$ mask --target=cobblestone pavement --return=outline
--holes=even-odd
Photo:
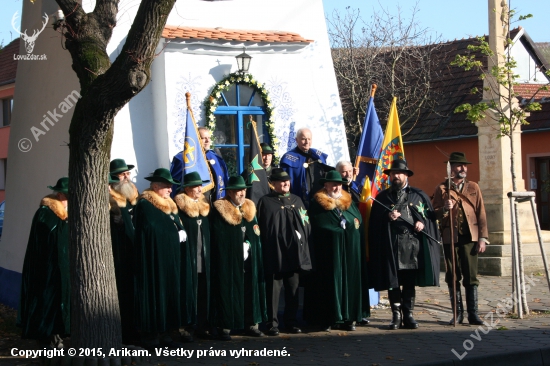
[[[282,334],[278,337],[253,338],[236,335],[230,342],[212,341],[198,341],[185,345],[182,350],[193,351],[192,357],[178,356],[158,357],[154,354],[142,364],[148,365],[169,366],[182,364],[215,365],[241,365],[248,366],[277,364],[292,365],[354,365],[358,364],[373,365],[414,365],[426,363],[455,364],[462,358],[461,364],[497,364],[524,365],[550,364],[550,296],[546,277],[532,275],[527,295],[531,314],[523,319],[516,319],[508,315],[499,315],[498,306],[510,301],[511,289],[511,277],[480,276],[479,293],[480,315],[493,327],[462,325],[455,327],[446,325],[451,317],[451,312],[448,291],[442,277],[442,287],[418,288],[415,315],[420,327],[416,330],[387,330],[391,316],[390,310],[385,307],[373,309],[370,325],[357,327],[357,331],[352,332],[333,330],[328,333],[305,329],[303,334]],[[266,351],[288,352],[289,356],[254,356],[253,351]],[[17,365],[30,364],[29,360],[17,359],[0,359],[0,364]],[[226,356],[212,356],[215,351],[225,351]],[[481,358],[491,356],[490,362]],[[197,351],[204,355],[197,359]],[[383,300],[386,294],[382,293]]]

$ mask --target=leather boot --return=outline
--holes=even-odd
[[[480,325],[484,324],[482,319],[479,318],[478,313],[478,301],[477,286],[473,285],[465,286],[466,294],[466,302],[467,306],[468,320],[469,324],[474,325]]]
[[[457,313],[456,311],[458,322],[458,324],[463,324],[464,316],[464,312],[461,291],[460,285],[458,282],[456,285],[456,291],[457,289],[456,295]],[[449,290],[451,306],[453,310],[453,318],[449,321],[449,325],[455,325],[454,312],[453,290],[453,286],[449,286]]]
[[[413,317],[413,313],[415,297],[408,297],[407,298],[403,298],[402,306],[403,318],[403,327],[407,329],[416,329],[418,328],[418,324]]]
[[[390,302],[392,313],[392,319],[389,325],[389,329],[394,330],[399,329],[402,321],[400,300],[401,294],[399,289],[388,290],[388,297]]]

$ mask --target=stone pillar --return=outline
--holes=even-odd
[[[507,193],[513,191],[511,163],[511,156],[512,146],[510,137],[497,138],[500,130],[497,116],[489,111],[486,118],[478,123],[478,136],[480,172],[480,179],[479,183],[484,199],[488,222],[489,236],[491,244],[479,260],[479,269],[481,274],[498,275],[511,275],[511,222],[510,205]],[[525,258],[525,274],[542,269],[542,261],[533,219],[530,202],[519,204],[519,222]],[[489,43],[494,55],[488,59],[488,69],[497,64],[501,65],[505,62],[504,52],[505,42],[507,35],[501,14],[506,11],[506,1],[500,0],[489,0]],[[516,176],[517,191],[525,191],[525,185],[522,176],[522,161],[520,127],[513,132],[513,148],[515,156],[514,169]],[[502,87],[498,86],[492,77],[488,76],[484,80],[484,88],[491,88],[494,92],[484,91],[483,100],[488,103],[495,98],[495,90],[500,90],[501,95],[508,92]],[[506,110],[506,101],[500,97],[500,105]],[[514,97],[513,105],[517,107],[517,101]],[[547,237],[544,242],[549,242]]]

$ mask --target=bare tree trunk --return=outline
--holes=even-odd
[[[89,14],[84,12],[78,0],[56,0],[66,16],[63,34],[66,38],[65,44],[72,57],[72,67],[80,81],[82,97],[76,105],[70,128],[69,189],[69,205],[71,277],[71,344],[73,348],[102,347],[104,351],[121,346],[121,329],[109,224],[107,178],[114,127],[114,117],[125,104],[148,84],[155,50],[175,0],[143,0],[140,6],[121,53],[111,66],[106,49],[116,22],[119,0],[97,0],[95,10]]]

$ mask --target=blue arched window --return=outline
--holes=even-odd
[[[250,144],[250,128],[247,123],[252,119],[257,123],[258,135],[261,142],[269,143],[269,136],[267,126],[264,124],[266,112],[262,99],[253,87],[242,84],[232,84],[229,89],[221,94],[221,102],[216,109],[214,113],[216,120],[216,127],[213,133],[215,148],[219,149],[222,156],[228,167],[229,175],[239,175],[247,166],[248,153]]]

